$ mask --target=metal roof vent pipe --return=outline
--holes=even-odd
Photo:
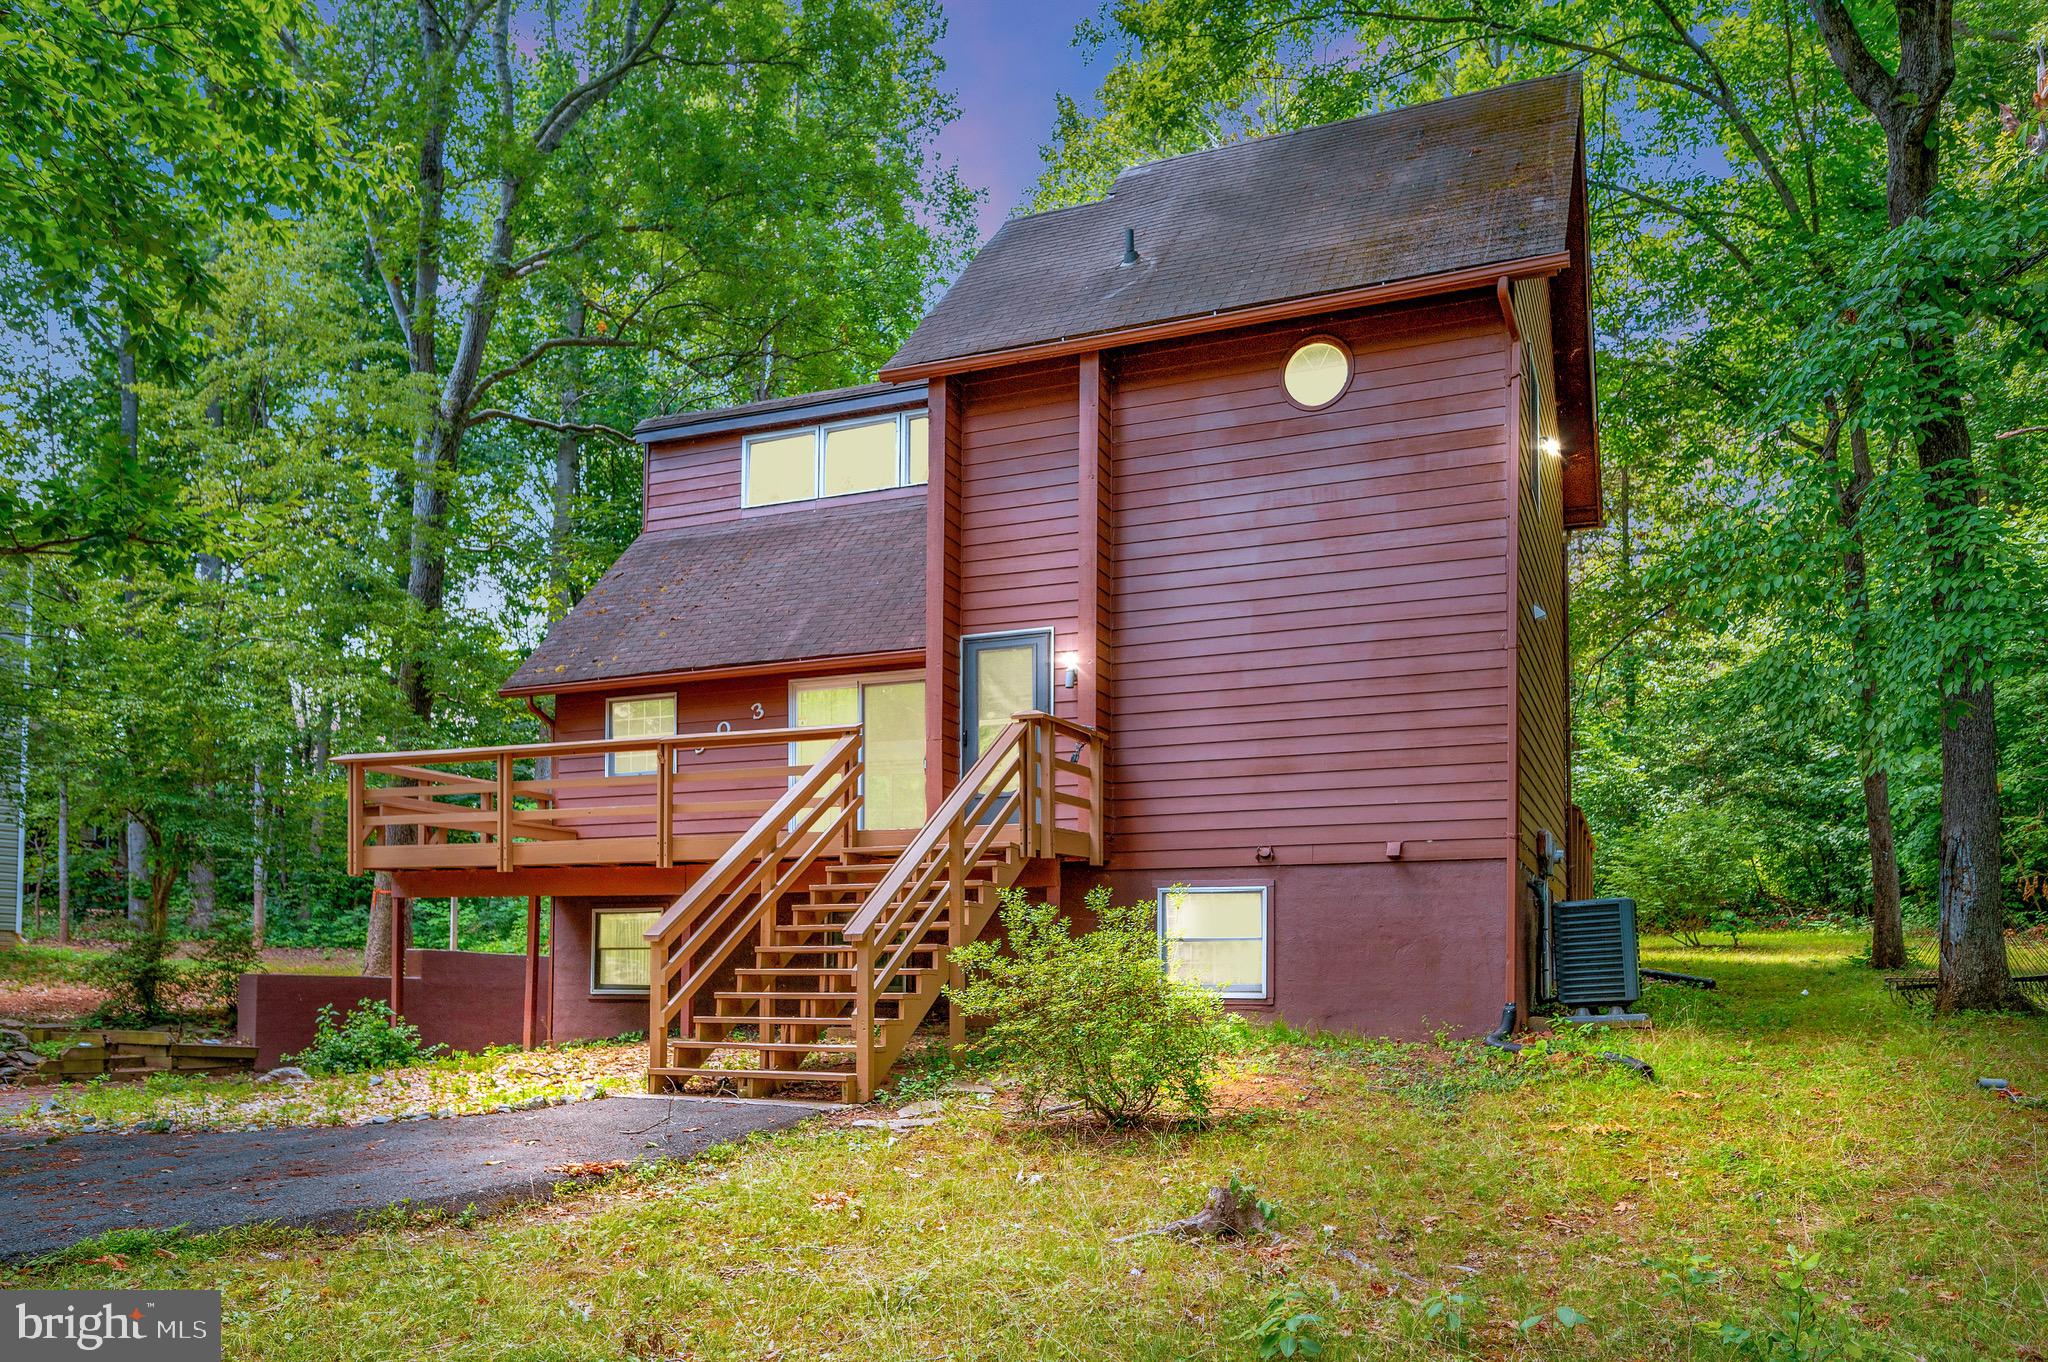
[[[1120,263],[1121,267],[1129,267],[1139,263],[1139,257],[1135,247],[1135,230],[1131,228],[1126,228],[1124,250]]]

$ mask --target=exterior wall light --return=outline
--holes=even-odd
[[[1541,448],[1544,453],[1552,457],[1557,457],[1561,455],[1562,449],[1560,440],[1555,437],[1544,437],[1541,441]]]
[[[1072,651],[1060,653],[1058,663],[1061,673],[1061,683],[1063,687],[1071,690],[1078,686],[1079,663],[1078,654]]]

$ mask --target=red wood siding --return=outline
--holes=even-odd
[[[654,443],[648,446],[643,532],[677,529],[736,518],[740,515],[741,438],[737,433],[696,439]]]
[[[964,635],[1053,627],[1055,654],[1078,648],[1078,376],[1073,360],[978,374],[957,382],[960,399],[957,482],[958,633]],[[1061,688],[1054,691],[1055,711],[1073,718],[1075,692]]]
[[[934,811],[958,778],[959,663],[960,537],[961,392],[957,381],[940,377],[929,384],[930,463],[927,505],[926,604],[926,732],[927,806]]]
[[[1116,690],[1112,759],[1112,862],[1119,870],[1251,865],[1258,846],[1273,846],[1281,864],[1383,861],[1387,842],[1402,841],[1407,859],[1502,858],[1513,793],[1509,731],[1512,677],[1506,637],[1508,535],[1502,318],[1491,296],[1163,343],[1118,355],[1110,422]],[[1279,385],[1283,362],[1300,339],[1319,332],[1338,334],[1355,352],[1355,379],[1341,400],[1315,413],[1294,407]]]
[[[676,685],[623,684],[613,693],[567,693],[558,697],[556,737],[563,741],[603,738],[608,699],[673,692],[677,697],[677,726],[679,732],[713,732],[724,721],[736,732],[784,727],[788,723],[790,682],[798,677],[780,672]],[[788,775],[737,775],[727,779],[683,780],[683,774],[768,766],[787,762],[787,746],[750,745],[686,755],[679,769],[677,803],[745,802],[746,808],[689,815],[688,826],[678,820],[678,834],[737,834],[749,828],[763,809],[787,788]],[[630,790],[635,801],[652,800],[653,775],[632,782],[565,792],[559,802],[564,806],[602,806],[621,802],[621,791]],[[571,824],[582,837],[646,835],[644,822],[595,817]],[[603,775],[603,756],[561,758],[562,776],[590,778]],[[826,675],[808,670],[800,678],[815,682]],[[867,669],[891,674],[901,668]]]

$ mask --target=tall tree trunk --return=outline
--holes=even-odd
[[[173,864],[171,859],[159,845],[151,858],[148,884],[147,929],[152,935],[161,936],[168,934],[170,901],[177,882],[183,876],[183,868]]]
[[[252,876],[251,929],[252,943],[259,950],[265,946],[267,928],[267,878],[265,850],[268,826],[266,793],[264,788],[262,764],[259,760],[253,764],[251,805],[252,825]]]
[[[58,941],[60,945],[68,945],[71,938],[71,897],[69,847],[70,837],[70,813],[67,774],[60,769],[57,778],[58,814],[56,848],[58,908]]]
[[[1872,969],[1899,970],[1906,966],[1900,899],[1900,885],[1888,788],[1888,771],[1875,742],[1879,697],[1866,556],[1860,516],[1874,477],[1866,428],[1857,423],[1848,429],[1851,452],[1850,476],[1837,497],[1838,522],[1848,537],[1843,562],[1853,664],[1857,672],[1859,750],[1872,887]],[[1855,420],[1855,412],[1837,418],[1827,438],[1825,456],[1831,464],[1837,463],[1842,420]]]
[[[1907,966],[1901,909],[1900,885],[1888,788],[1888,772],[1881,767],[1868,771],[1862,779],[1873,886],[1871,966],[1878,970],[1899,970]]]
[[[388,873],[380,871],[373,876],[373,891],[368,915],[363,974],[374,976],[388,976],[391,962],[391,914],[395,891],[395,887]]]
[[[315,709],[315,722],[310,744],[310,767],[316,779],[324,779],[328,774],[332,735],[331,710],[323,703]],[[315,797],[309,810],[307,850],[309,862],[316,864],[321,857],[326,815],[326,799]]]
[[[459,937],[459,926],[460,898],[450,896],[448,903],[448,950],[455,951],[460,950]]]
[[[144,880],[148,863],[146,830],[140,820],[131,815],[127,820],[125,829],[126,917],[131,926],[140,926],[144,923],[147,897]]]
[[[552,518],[550,528],[550,621],[560,619],[574,605],[577,593],[570,563],[574,500],[580,479],[581,436],[565,429],[557,438],[552,495]],[[560,398],[561,421],[566,424],[578,423],[582,396],[583,367],[580,350],[570,349],[566,367],[570,371]],[[578,295],[564,318],[564,335],[582,338],[586,322],[586,304]]]
[[[117,339],[120,435],[130,460],[139,460],[139,394],[137,389],[136,358],[131,333],[123,326]],[[142,882],[146,860],[146,834],[141,823],[131,815],[127,821],[125,838],[126,894],[126,917],[131,926],[142,924],[145,910]]]
[[[2004,936],[2000,811],[1994,688],[1989,676],[1991,661],[1981,643],[1967,643],[1946,661],[1941,682],[1941,867],[1939,877],[1940,953],[1936,1001],[1938,1011],[2003,1008],[2014,1004]],[[1944,384],[1917,433],[1917,458],[1926,475],[1935,612],[1944,614],[1986,571],[1965,528],[1981,504],[1982,491],[1957,387]],[[1894,224],[1921,213],[1937,182],[1938,145],[1931,128],[1912,138],[1887,139],[1894,168],[1887,179]],[[1956,358],[1952,337],[1916,332],[1907,338],[1909,351],[1922,373],[1955,374]]]
[[[187,926],[189,932],[196,935],[205,934],[213,929],[217,894],[217,874],[209,857],[202,857],[189,868],[187,875],[190,904]]]
[[[1634,602],[1634,549],[1632,537],[1632,491],[1629,467],[1624,461],[1619,468],[1619,512],[1617,520],[1618,530],[1619,575],[1624,600]],[[1638,697],[1638,669],[1634,660],[1634,653],[1632,649],[1620,658],[1623,682],[1624,719],[1632,724],[1636,713]]]
[[[31,935],[39,940],[43,934],[44,885],[46,880],[47,850],[37,856],[36,876],[33,888],[32,902]]]
[[[1966,641],[1944,660],[1941,678],[1941,857],[1939,878],[1940,952],[1936,1007],[1942,1011],[2014,1006],[2004,940],[1995,705],[1989,658],[1982,643]],[[1829,52],[1851,90],[1886,134],[1886,211],[1894,229],[1923,214],[1940,181],[1940,111],[1955,75],[1952,0],[1895,0],[1899,56],[1895,73],[1867,47],[1844,0],[1808,0]],[[1939,382],[1915,433],[1917,459],[1926,476],[1934,611],[1943,615],[1984,570],[1963,531],[1983,498],[1961,399],[1961,383]],[[1914,330],[1906,338],[1908,359],[1919,373],[1953,379],[1957,373],[1953,338]]]

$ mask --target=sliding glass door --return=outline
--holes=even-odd
[[[910,829],[922,826],[926,815],[925,764],[925,692],[922,678],[893,675],[873,678],[830,678],[792,683],[791,726],[800,728],[860,723],[864,727],[865,755],[863,828]],[[810,766],[823,756],[830,745],[829,739],[792,743],[792,765]]]

